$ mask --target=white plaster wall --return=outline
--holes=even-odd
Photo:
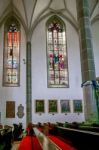
[[[93,45],[94,57],[95,67],[96,73],[96,77],[99,77],[99,20],[97,20],[92,26],[92,31]]]
[[[79,41],[78,34],[72,25],[66,21],[64,20],[66,24],[67,45],[68,57],[69,79],[69,88],[47,88],[47,69],[46,48],[46,32],[45,25],[47,20],[43,20],[42,22],[38,24],[33,33],[32,42],[31,40],[32,48],[32,113],[32,119],[34,123],[41,122],[62,122],[67,121],[71,122],[76,121],[80,121],[78,122],[84,121],[84,114],[82,113],[79,114],[73,113],[73,100],[76,99],[83,99],[81,84],[82,83],[81,78],[80,56],[79,51]],[[21,34],[21,43],[20,64],[20,87],[16,87],[12,88],[8,87],[2,87],[2,81],[3,59],[3,25],[0,30],[0,83],[0,112],[2,112],[2,116],[1,120],[3,124],[10,124],[22,122],[25,127],[26,119],[26,66],[23,62],[23,59],[26,58],[26,43],[25,34],[23,29],[22,27]],[[99,60],[98,59],[99,53],[98,49],[99,45],[98,38],[99,40],[98,29],[99,22],[97,22],[93,24],[92,32],[93,30],[93,44],[95,57],[96,71],[97,76],[99,76],[98,65]],[[6,113],[6,101],[10,100],[8,101],[12,100],[15,101],[16,105],[15,112],[15,118],[11,119],[8,119],[5,117]],[[69,99],[71,104],[71,113],[63,114],[61,113],[60,106],[60,100],[62,99]],[[40,115],[35,113],[35,100],[38,99],[44,99],[45,101],[45,113]],[[48,100],[51,99],[57,99],[58,101],[58,113],[53,115],[48,113]],[[19,119],[16,114],[17,114],[17,108],[21,103],[24,107],[24,111],[25,115],[22,119]]]
[[[47,88],[47,70],[46,49],[46,30],[45,25],[47,20],[44,20],[38,24],[34,31],[31,43],[32,45],[32,110],[32,118],[34,123],[41,122],[62,122],[67,121],[71,122],[74,121],[78,121],[80,122],[84,120],[84,114],[80,113],[80,114],[73,113],[73,100],[76,99],[82,99],[83,101],[83,97],[81,85],[82,81],[81,80],[81,73],[79,47],[79,41],[78,34],[75,30],[73,26],[71,24],[64,20],[66,24],[67,45],[68,57],[69,79],[69,88]],[[2,124],[7,124],[12,125],[10,124],[22,122],[25,128],[26,122],[26,66],[23,62],[23,59],[26,59],[26,43],[25,34],[23,28],[21,28],[21,37],[20,58],[20,87],[3,87],[2,85],[3,63],[3,38],[4,34],[3,27],[4,26],[0,27],[0,104],[1,120]],[[92,25],[93,43],[94,56],[95,60],[96,76],[99,77],[99,32],[98,34],[99,28],[99,20]],[[15,101],[15,118],[10,119],[6,118],[6,101]],[[61,114],[60,105],[60,100],[62,99],[69,99],[71,104],[71,113],[63,114]],[[45,113],[40,115],[35,113],[35,100],[38,99],[44,99],[45,101]],[[58,113],[53,115],[48,113],[48,100],[51,99],[57,99],[58,101]],[[21,103],[24,107],[24,111],[25,115],[22,119],[19,119],[17,115],[17,108]],[[70,4],[72,2],[68,0],[68,7]]]
[[[22,27],[21,34],[21,38],[20,55],[20,87],[3,87],[2,84],[3,65],[3,34],[4,36],[3,29],[3,25],[0,29],[0,107],[1,117],[1,121],[3,125],[6,124],[12,125],[13,123],[17,123],[22,122],[25,127],[26,121],[26,110],[25,112],[26,108],[26,65],[24,65],[23,60],[25,57],[26,59],[26,47],[25,34],[23,30],[23,29]],[[6,101],[15,101],[15,118],[10,119],[6,118]],[[24,107],[24,112],[25,114],[23,118],[22,119],[18,118],[17,114],[18,110],[17,108],[21,103]]]
[[[68,57],[69,77],[69,88],[47,88],[47,68],[46,49],[46,29],[45,25],[47,20],[43,20],[43,21],[39,23],[37,27],[35,28],[32,39],[32,84],[32,95],[33,117],[32,115],[33,121],[34,123],[39,122],[49,122],[47,121],[54,122],[59,122],[70,121],[68,122],[76,121],[80,121],[78,122],[84,121],[84,117],[83,113],[79,114],[80,115],[73,113],[73,100],[76,99],[83,99],[82,93],[81,82],[82,84],[81,77],[80,61],[79,46],[79,42],[78,35],[74,28],[67,22],[65,20],[66,25],[67,45]],[[60,100],[62,99],[69,99],[71,102],[71,113],[67,114],[68,115],[62,114],[61,115],[60,104]],[[45,113],[40,115],[35,113],[35,100],[38,99],[44,99],[45,101]],[[51,99],[57,99],[58,101],[58,113],[53,115],[48,113],[48,100]]]

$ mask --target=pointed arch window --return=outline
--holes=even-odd
[[[19,66],[20,60],[19,62],[20,58],[19,60],[20,56],[19,57],[20,48],[20,25],[18,21],[13,17],[12,17],[10,18],[6,21],[6,22],[4,26],[4,54],[3,61],[4,59],[3,64],[3,86],[10,86],[8,87],[15,86],[19,86],[19,81],[20,83],[19,76],[20,78],[20,73],[19,69],[20,70]]]
[[[64,23],[60,18],[56,16],[52,16],[47,22],[47,54],[48,70],[48,87],[67,87],[69,86],[68,73],[68,66],[67,53],[66,36],[65,24]]]

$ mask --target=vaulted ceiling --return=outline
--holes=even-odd
[[[76,4],[76,0],[0,0],[0,25],[4,21],[6,17],[12,14],[15,14],[19,19],[25,28],[30,29],[31,27],[31,29],[35,28],[35,27],[42,19],[47,17],[49,15],[53,14],[57,14],[65,18],[70,21],[70,22],[76,26],[77,24],[77,19]],[[99,0],[87,0],[89,1],[90,11],[91,18],[94,19],[98,17],[99,19]]]

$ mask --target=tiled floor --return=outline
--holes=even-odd
[[[20,141],[17,141],[13,142],[13,144],[11,150],[18,150],[18,147],[20,143]]]

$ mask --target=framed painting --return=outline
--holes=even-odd
[[[6,101],[6,118],[15,118],[15,101]]]
[[[42,99],[36,99],[35,102],[35,112],[38,113],[44,113],[44,100]]]
[[[50,113],[57,113],[58,109],[57,108],[57,100],[53,99],[49,99],[51,100],[48,100],[48,106],[49,110],[48,108],[49,112]]]
[[[61,113],[66,113],[70,112],[70,100],[60,100],[61,109]]]
[[[73,108],[74,112],[80,113],[81,111],[82,113],[82,100],[73,100]]]

